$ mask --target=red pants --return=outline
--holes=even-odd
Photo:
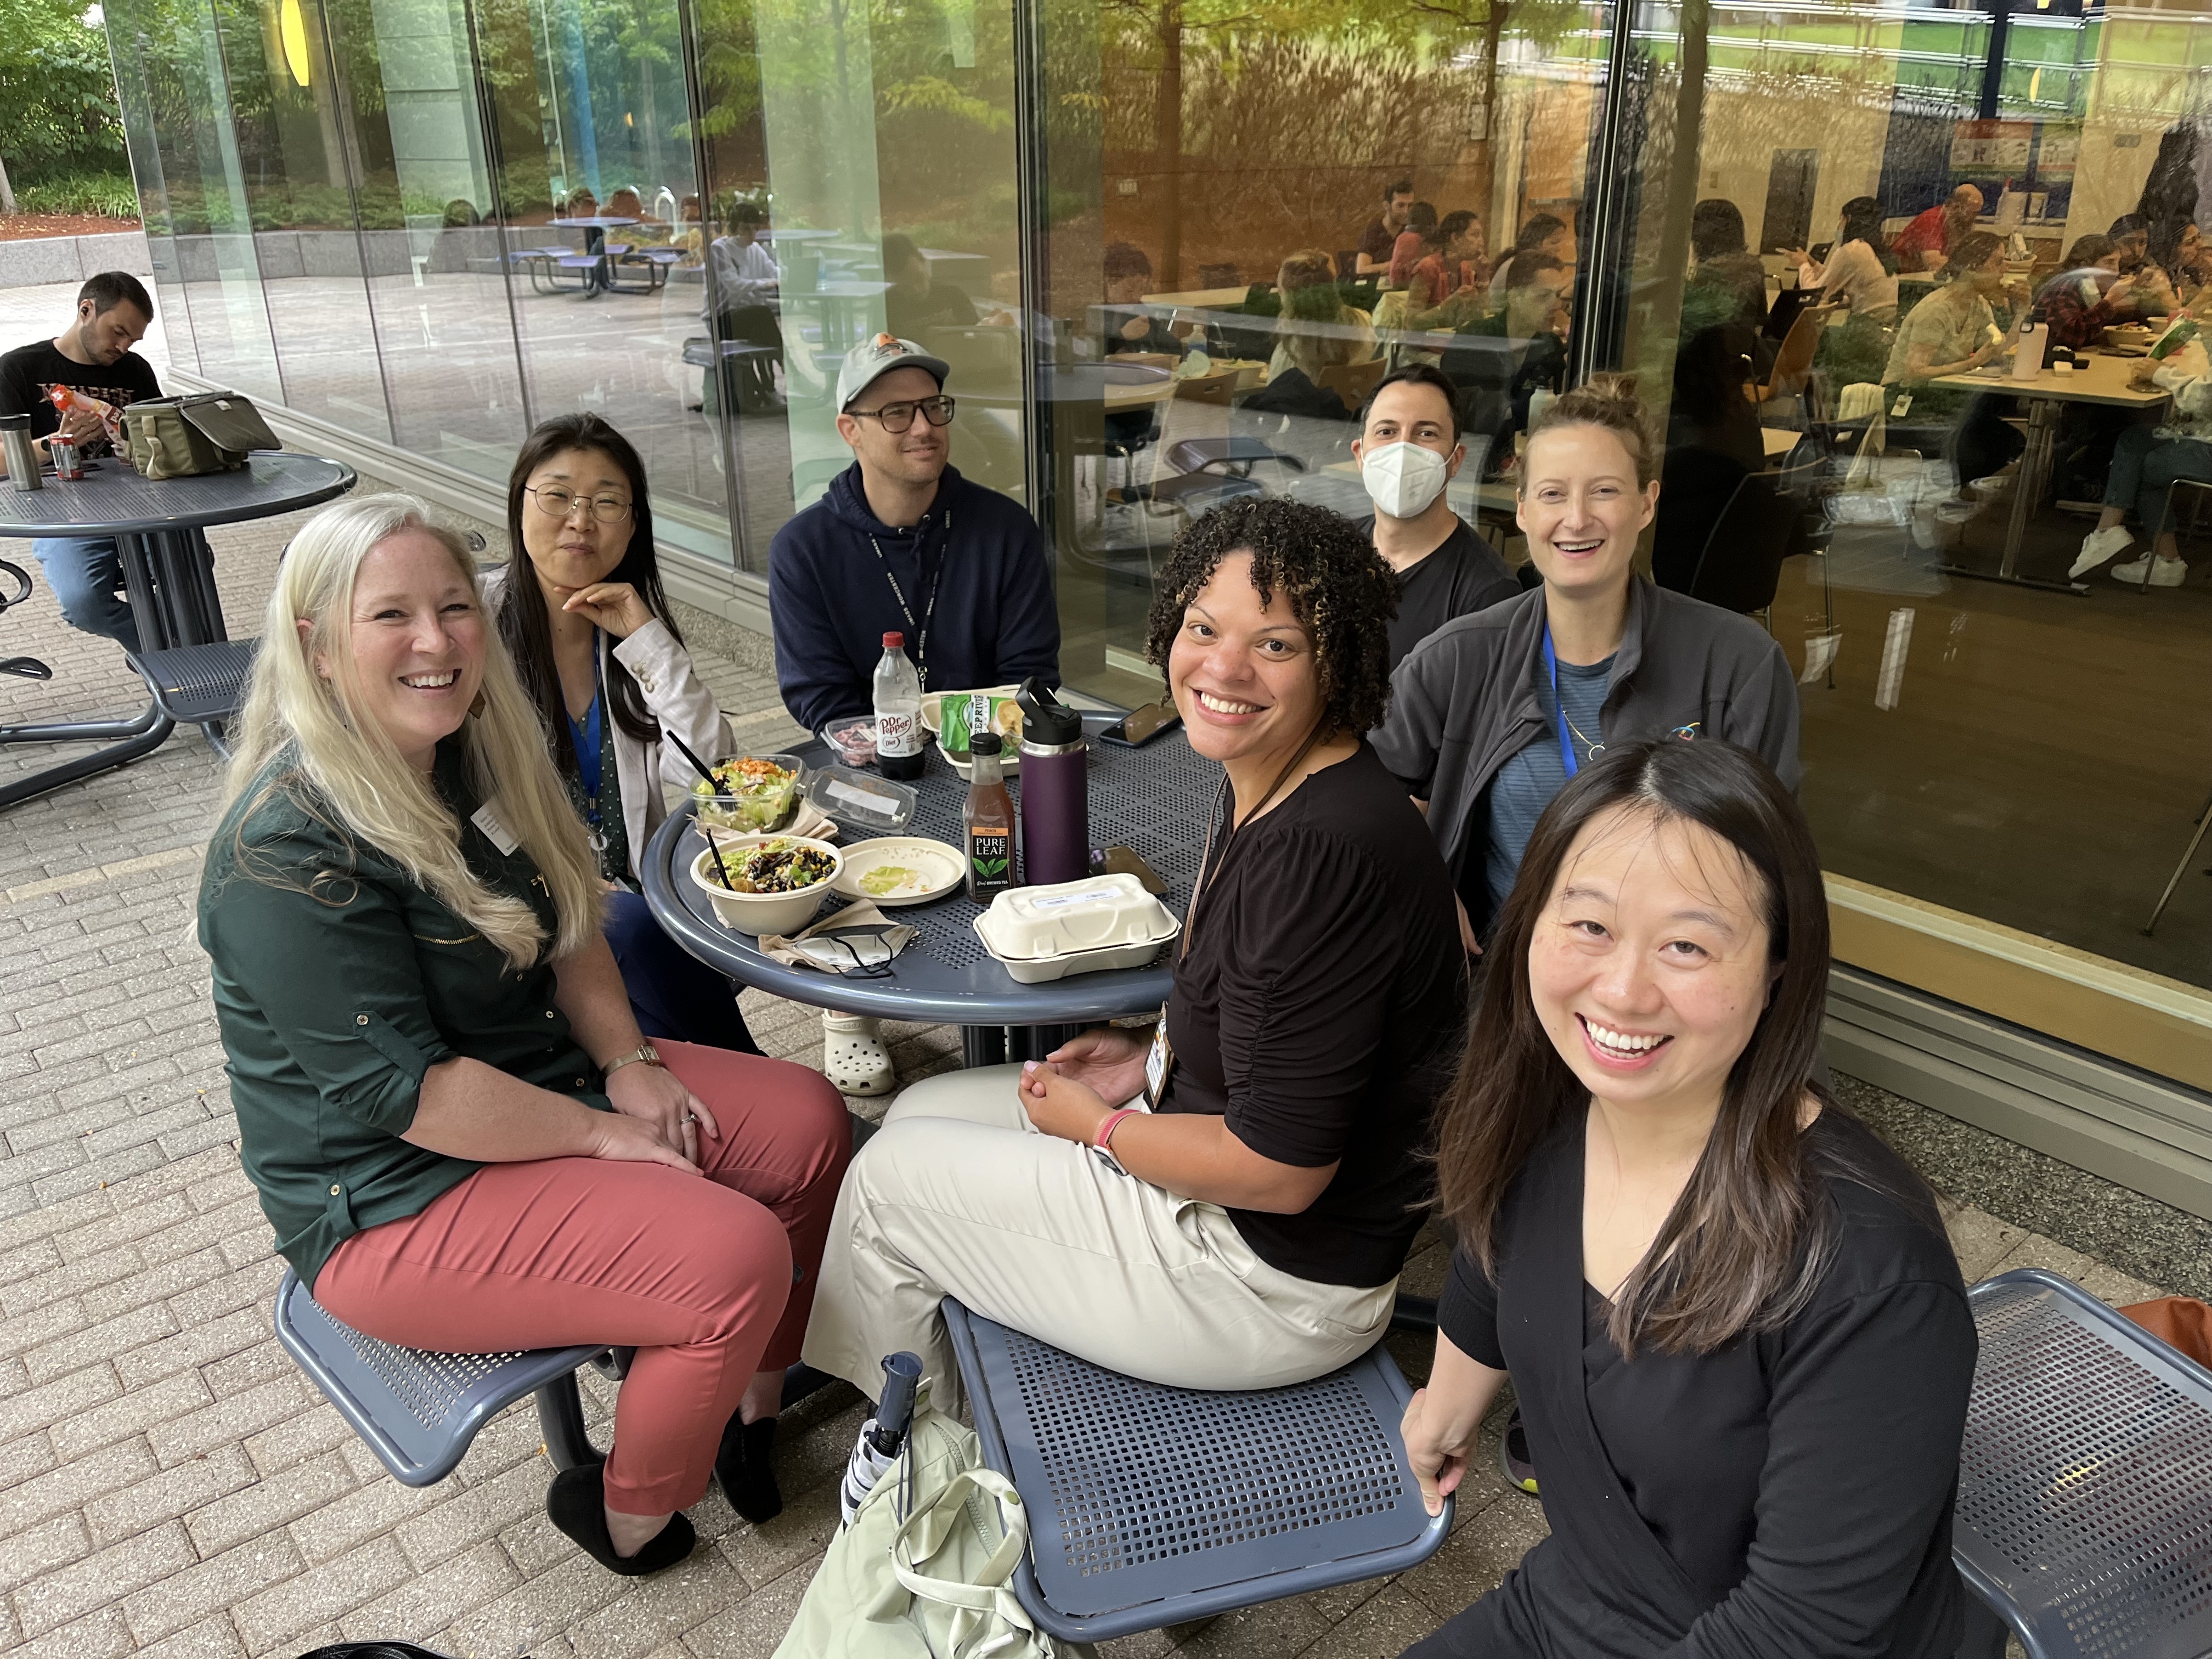
[[[659,1164],[574,1158],[486,1166],[414,1217],[374,1226],[347,1240],[321,1269],[313,1294],[336,1318],[381,1340],[439,1352],[483,1352],[599,1343],[639,1349],[617,1397],[615,1447],[605,1468],[607,1504],[617,1512],[652,1516],[688,1507],[703,1495],[722,1431],[754,1373],[796,1362],[811,1310],[822,1251],[849,1152],[849,1123],[842,1098],[821,1074],[787,1062],[673,1042],[655,1044],[671,1070],[714,1112],[720,1138],[699,1137],[704,1178]]]

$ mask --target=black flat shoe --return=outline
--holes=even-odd
[[[747,1425],[734,1412],[725,1429],[714,1468],[732,1506],[745,1520],[757,1523],[770,1520],[782,1510],[783,1504],[773,1470],[771,1456],[777,1419],[763,1418]]]
[[[592,1463],[556,1474],[545,1498],[547,1512],[554,1525],[605,1568],[621,1576],[644,1577],[678,1565],[691,1554],[696,1539],[693,1527],[683,1513],[673,1514],[661,1531],[629,1558],[617,1554],[605,1518],[604,1463]]]

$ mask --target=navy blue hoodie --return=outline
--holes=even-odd
[[[867,504],[857,462],[833,481],[824,497],[787,522],[773,539],[770,554],[770,603],[779,688],[787,708],[798,722],[816,732],[832,720],[871,711],[872,679],[885,631],[902,631],[927,690],[978,689],[1042,675],[1057,685],[1060,631],[1047,549],[1036,524],[1020,505],[945,468],[933,503],[917,526],[902,529],[882,525]],[[915,620],[910,623],[889,576],[894,574]],[[926,646],[917,625],[927,616]]]

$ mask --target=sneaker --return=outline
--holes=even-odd
[[[2132,534],[2123,526],[2114,526],[2094,531],[2084,539],[2080,552],[2069,570],[2069,580],[2076,578],[2115,557],[2132,544]]]
[[[2175,587],[2182,585],[2187,575],[2187,564],[2180,558],[2154,557],[2148,556],[2125,564],[2112,566],[2107,574],[2116,581],[2142,586]]]
[[[1525,1429],[1520,1411],[1516,1407],[1508,1423],[1499,1445],[1500,1467],[1509,1483],[1525,1493],[1535,1497],[1539,1492],[1537,1479],[1530,1459]]]

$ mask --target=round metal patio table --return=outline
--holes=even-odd
[[[1168,947],[1147,967],[1079,975],[1036,985],[1018,984],[984,949],[971,925],[982,908],[960,891],[928,903],[884,911],[920,931],[881,978],[844,977],[779,963],[760,953],[753,937],[724,927],[714,916],[709,899],[688,876],[690,862],[706,848],[687,803],[655,833],[641,866],[647,904],[663,928],[690,953],[750,987],[811,1005],[896,1019],[962,1024],[969,1065],[1003,1059],[1004,1029],[1057,1028],[1142,1013],[1162,1006],[1171,985]],[[1218,765],[1194,753],[1180,727],[1136,750],[1101,744],[1094,734],[1118,715],[1088,713],[1091,845],[1123,845],[1139,854],[1168,885],[1162,901],[1182,916],[1201,858],[1206,819],[1224,775]],[[967,785],[933,746],[927,757],[914,820],[900,832],[957,844]],[[830,760],[827,747],[817,741],[794,750],[812,767]],[[845,825],[839,844],[854,846],[879,833]],[[823,908],[832,910],[851,901],[833,894]]]
[[[270,517],[321,504],[351,489],[357,477],[350,467],[314,456],[259,452],[238,471],[154,482],[112,456],[89,463],[83,480],[64,483],[48,477],[38,491],[21,492],[0,483],[0,538],[112,538],[116,542],[143,656],[185,647],[218,646],[228,641],[205,527]],[[155,700],[143,714],[125,720],[52,721],[0,726],[0,744],[32,742],[112,742],[112,746],[0,787],[0,809],[130,762],[160,747],[175,724]]]

